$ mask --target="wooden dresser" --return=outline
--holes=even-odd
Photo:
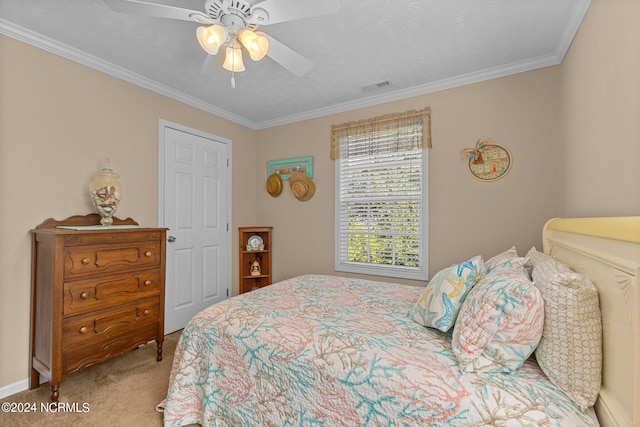
[[[51,380],[51,401],[58,401],[60,382],[65,375],[87,366],[102,362],[155,340],[157,344],[157,361],[162,360],[162,346],[164,335],[165,267],[166,228],[141,228],[133,219],[122,220],[114,218],[113,227],[98,227],[101,218],[97,213],[85,216],[75,216],[62,221],[48,219],[31,231],[33,238],[32,261],[32,288],[30,372],[30,388],[39,387],[40,374]],[[67,229],[59,227],[70,227],[79,229]]]

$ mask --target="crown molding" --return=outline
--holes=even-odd
[[[512,63],[497,67],[408,88],[390,91],[385,93],[266,121],[256,122],[190,96],[79,50],[68,46],[0,18],[0,33],[19,40],[134,84],[253,130],[259,130],[371,106],[444,90],[555,65],[560,64],[569,48],[576,33],[588,10],[591,0],[573,0],[577,2],[587,2],[586,8],[574,7],[576,12],[559,43],[555,54],[517,63]]]
[[[165,96],[214,115],[254,130],[258,128],[257,123],[205,102],[142,76],[80,50],[79,50],[0,18],[0,33],[73,61],[105,73],[151,91]]]
[[[574,13],[565,29],[563,36],[558,44],[558,48],[555,55],[559,58],[559,62],[562,62],[575,36],[587,13],[592,2],[592,0],[574,0],[574,3],[583,3],[584,7],[575,6],[570,9],[574,11]]]
[[[511,63],[504,66],[484,70],[409,88],[397,90],[349,102],[333,105],[329,107],[318,109],[276,119],[257,123],[257,130],[283,125],[347,111],[376,105],[462,86],[492,79],[560,64],[563,60],[591,4],[591,0],[574,0],[575,3],[584,3],[585,7],[572,7],[575,13],[571,18],[559,43],[555,54],[517,63]]]
[[[284,117],[278,119],[257,123],[258,130],[292,123],[324,116],[399,100],[480,82],[559,64],[563,58],[556,55],[552,55],[518,63],[513,63],[503,67],[498,67],[425,84],[394,91],[353,101],[343,103]]]

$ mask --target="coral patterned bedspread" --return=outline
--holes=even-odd
[[[329,276],[307,275],[288,280],[214,304],[195,316],[183,331],[175,354],[164,414],[164,426],[179,426],[197,423],[207,426],[464,426],[474,425],[539,426],[593,426],[592,420],[546,378],[534,362],[528,361],[516,374],[461,374],[451,347],[451,335],[426,328],[412,321],[407,315],[424,289],[419,287]]]

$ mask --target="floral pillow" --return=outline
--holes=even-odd
[[[429,283],[411,311],[410,316],[414,321],[424,326],[434,328],[445,332],[452,328],[455,323],[460,308],[470,290],[478,281],[484,271],[484,262],[482,256],[477,256],[463,263],[455,264],[436,273]]]
[[[524,267],[524,258],[519,257],[515,247],[513,247],[491,258],[485,262],[486,275],[493,271],[504,270],[512,270],[521,271]]]
[[[499,270],[484,276],[476,286],[472,289],[461,308],[453,331],[452,346],[462,372],[512,372],[518,369],[536,348],[541,338],[544,321],[544,304],[540,292],[533,284],[524,271]]]

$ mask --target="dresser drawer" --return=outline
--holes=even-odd
[[[165,234],[165,230],[149,229],[141,229],[122,231],[111,231],[107,226],[106,231],[93,231],[86,233],[81,233],[73,232],[64,236],[64,246],[81,246],[105,244],[109,245],[114,244],[132,242],[155,241],[163,240]]]
[[[65,350],[63,358],[62,371],[66,374],[91,365],[103,362],[111,358],[132,350],[151,341],[160,339],[161,337],[156,324],[150,324],[136,329],[136,331],[114,336],[102,341],[93,344],[89,343],[80,347]]]
[[[106,246],[98,245],[70,247],[65,247],[64,268],[64,279],[69,279],[85,275],[104,274],[156,266],[160,265],[162,256],[160,241],[150,241],[148,242],[136,242],[110,245]]]
[[[63,310],[64,317],[85,313],[92,310],[102,309],[151,296],[160,294],[162,286],[160,270],[158,268],[139,272],[125,273],[115,276],[108,276],[97,279],[79,280],[64,283]]]
[[[160,305],[159,297],[152,297],[111,308],[71,317],[63,319],[63,351],[80,348],[109,341],[114,337],[158,322],[161,314],[159,310]]]

